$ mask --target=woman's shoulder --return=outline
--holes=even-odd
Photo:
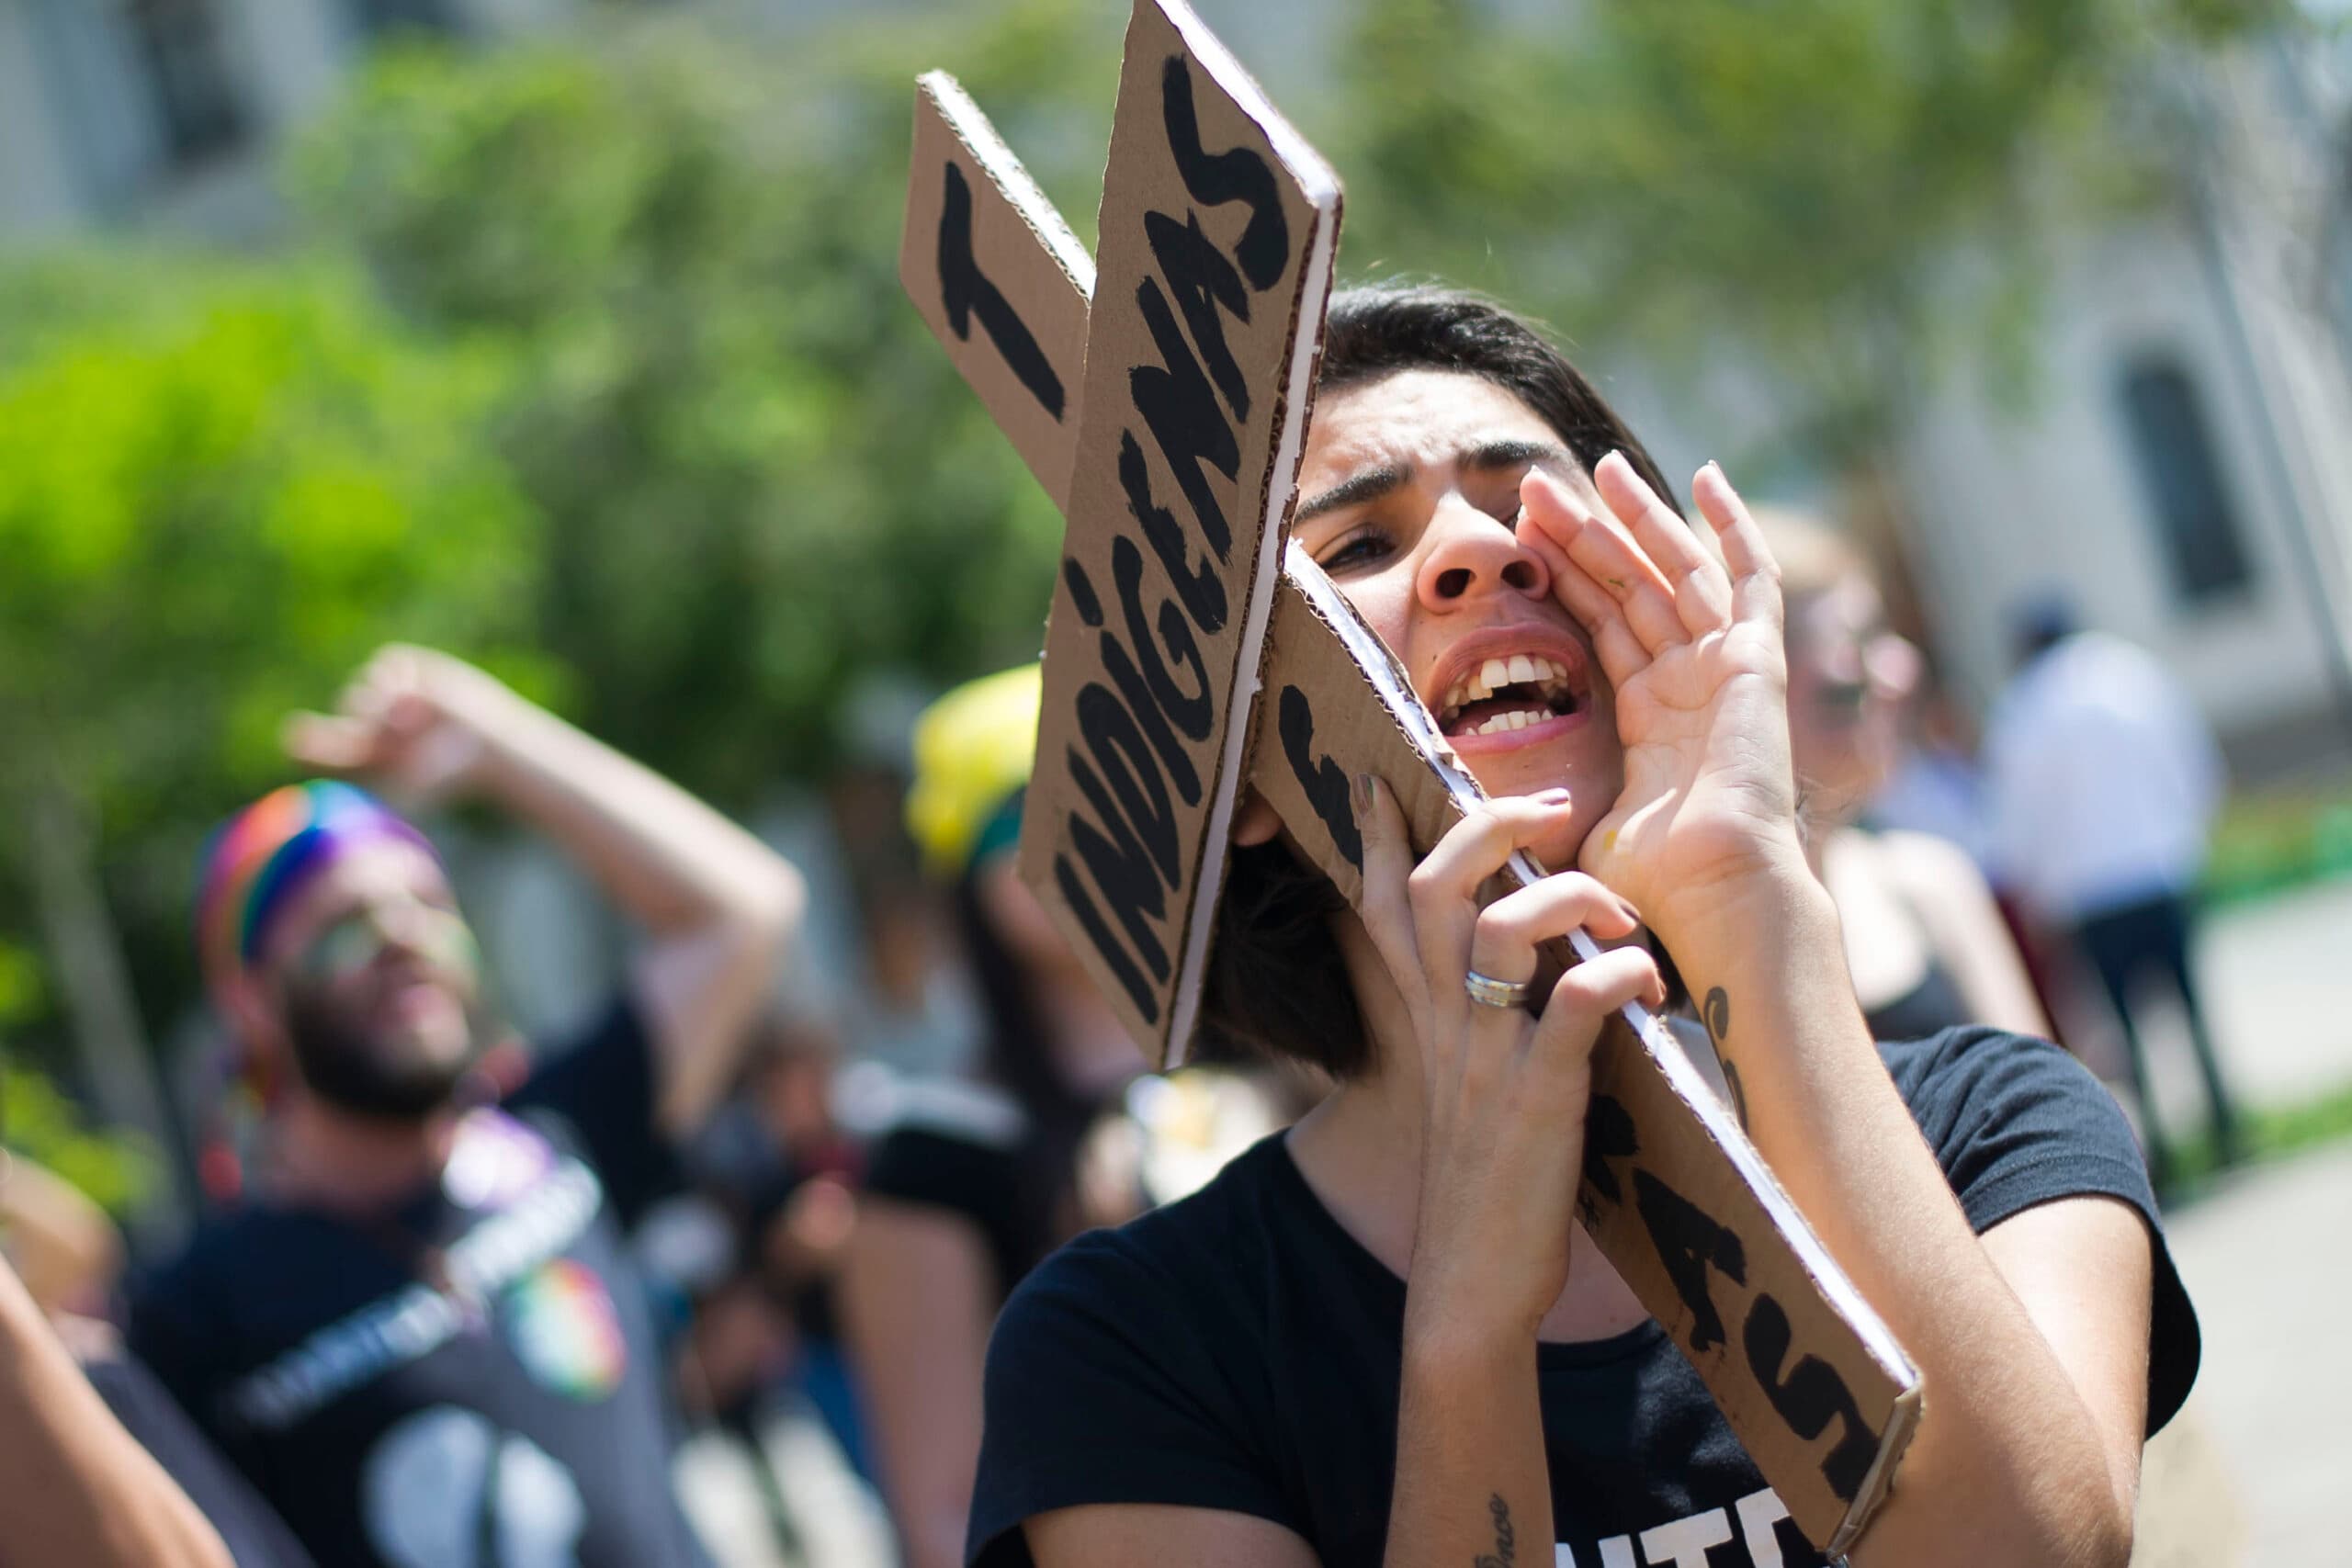
[[[1945,1028],[1918,1039],[1880,1042],[1879,1051],[1893,1081],[1930,1141],[1957,1122],[1995,1117],[2028,1105],[2055,1100],[2096,1108],[2113,1105],[2112,1098],[2094,1075],[2065,1050],[2046,1040],[1984,1025],[1968,1024]]]
[[[1280,1243],[1266,1220],[1282,1155],[1277,1133],[1245,1150],[1199,1190],[1118,1225],[1084,1232],[1055,1250],[1023,1280],[1000,1315],[995,1339],[1017,1345],[1034,1337],[1047,1348],[1091,1328],[1106,1329],[1123,1340],[1138,1335],[1138,1325],[1156,1323],[1159,1328],[1139,1336],[1146,1344],[1171,1334],[1193,1337],[1248,1309],[1236,1294],[1248,1280],[1261,1276],[1245,1254]]]
[[[1881,1042],[1879,1051],[1899,1091],[1917,1113],[1925,1106],[2016,1087],[2052,1092],[2081,1088],[2105,1092],[2098,1079],[2065,1050],[2047,1040],[1984,1025],[1968,1024],[1948,1027],[1917,1040]]]
[[[1941,835],[1910,829],[1873,827],[1857,830],[1890,872],[1907,880],[1917,879],[1938,885],[1954,877],[1982,884],[1983,872],[1962,846]]]
[[[1845,831],[1841,841],[1866,860],[1870,872],[1930,928],[1946,924],[1937,917],[1956,908],[1992,909],[1994,897],[1983,869],[1965,849],[1945,837],[1915,829],[1855,827]]]
[[[1979,1233],[2007,1215],[2037,1202],[2075,1194],[2103,1193],[2124,1199],[2154,1218],[2155,1206],[2135,1136],[2113,1093],[2074,1056],[2050,1041],[1973,1024],[1951,1028],[1920,1040],[1885,1043],[1880,1048],[1891,1076]]]
[[[1250,1255],[1281,1244],[1260,1225],[1283,1156],[1275,1134],[1241,1154],[1199,1190],[1117,1227],[1082,1233],[1027,1275],[999,1315],[986,1360],[984,1438],[973,1499],[971,1537],[978,1562],[1024,1561],[1008,1547],[1023,1518],[1079,1505],[1149,1503],[1216,1508],[1291,1522],[1263,1446],[1274,1418],[1267,1404],[1277,1351],[1252,1281],[1266,1278]]]

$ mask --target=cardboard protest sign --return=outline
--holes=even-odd
[[[1358,900],[1362,851],[1347,781],[1370,771],[1393,788],[1423,852],[1481,795],[1385,648],[1310,560],[1284,547],[1340,216],[1337,180],[1180,0],[1137,0],[1126,46],[1091,293],[1082,250],[973,105],[940,73],[922,78],[901,272],[910,296],[1069,521],[1046,640],[1045,716],[1022,830],[1023,872],[1153,1060],[1170,1065],[1188,1044],[1238,788],[1245,777],[1275,806],[1293,846]],[[1581,1216],[1603,1251],[1691,1359],[1728,1420],[1801,1529],[1827,1552],[1844,1551],[1883,1496],[1918,1414],[1917,1376],[1659,1021],[1636,1007],[1611,1026],[1597,1050]],[[1593,951],[1581,932],[1548,956],[1555,970]]]
[[[1077,442],[1066,507],[1072,519],[1046,633],[1045,712],[1022,829],[1022,869],[1148,1054],[1164,1066],[1189,1042],[1243,765],[1249,719],[1297,465],[1337,236],[1339,183],[1187,10],[1145,4],[1133,12],[1106,175]]]

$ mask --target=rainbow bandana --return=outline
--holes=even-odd
[[[424,835],[367,792],[346,783],[312,781],[274,790],[228,820],[215,832],[202,858],[196,907],[197,941],[208,980],[218,988],[236,979],[259,953],[270,921],[306,878],[356,845],[390,839],[402,840],[435,854]]]

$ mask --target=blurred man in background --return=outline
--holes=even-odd
[[[2189,968],[2194,893],[2226,778],[2218,748],[2194,701],[2151,654],[2118,638],[2079,629],[2070,604],[2050,596],[2028,605],[2017,618],[2020,667],[1994,710],[1985,745],[1992,852],[1997,876],[2036,920],[2068,937],[2098,976],[2121,1028],[2153,1177],[2161,1190],[2172,1176],[2171,1152],[2156,1111],[2135,1004],[2146,981],[2165,981],[2178,994],[2211,1105],[2213,1129],[2224,1163],[2242,1156],[2243,1139]]]
[[[265,1146],[253,1200],[139,1294],[132,1344],[324,1562],[422,1568],[542,1562],[594,1568],[663,1568],[704,1561],[668,1485],[673,1435],[661,1357],[620,1230],[666,1178],[669,1149],[719,1094],[800,915],[801,882],[793,868],[706,806],[455,659],[397,647],[370,662],[333,716],[305,716],[288,728],[288,750],[305,765],[376,781],[410,801],[467,797],[493,805],[552,838],[647,934],[619,997],[579,1043],[541,1055],[523,1084],[492,1109],[478,956],[436,853],[415,828],[351,784],[317,782],[279,789],[226,824],[209,851],[198,902],[198,936],[212,1000],[237,1034],[265,1109]]]

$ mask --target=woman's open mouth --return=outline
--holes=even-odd
[[[1543,654],[1519,653],[1485,659],[1455,681],[1434,707],[1442,731],[1451,739],[1505,736],[1541,726],[1549,733],[1557,733],[1551,721],[1581,716],[1586,705],[1568,667]]]

